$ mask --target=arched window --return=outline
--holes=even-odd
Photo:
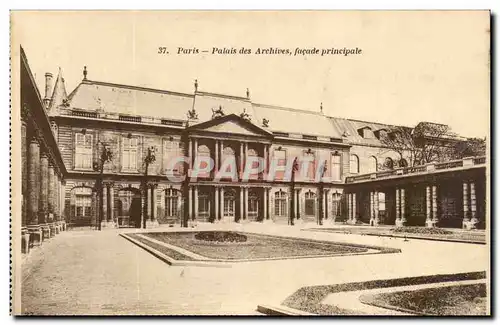
[[[275,192],[274,204],[275,212],[275,216],[279,216],[282,217],[287,215],[287,193],[281,190]]]
[[[394,167],[394,163],[392,159],[393,158],[388,157],[386,159],[385,157],[384,167],[388,169],[393,169]]]
[[[225,146],[223,150],[222,155],[221,166],[220,164],[221,172],[227,173],[232,172],[233,174],[231,175],[237,175],[237,170],[232,170],[230,169],[237,166],[236,162],[235,153],[235,152],[231,147],[227,146]],[[224,171],[223,169],[224,167],[222,166],[226,166]]]
[[[250,167],[248,164],[249,163],[246,163],[245,168],[252,168],[250,169],[255,170],[259,167],[259,163],[257,159],[258,158],[258,154],[256,150],[252,149],[248,149],[247,154],[249,161],[253,162],[252,163]],[[258,173],[253,173],[249,175],[250,180],[251,179],[258,179]]]
[[[179,197],[179,193],[177,190],[173,189],[166,189],[165,192],[165,216],[168,217],[173,217],[177,216],[178,212]]]
[[[369,159],[368,173],[373,173],[377,172],[377,161],[376,157],[372,156]]]
[[[316,205],[316,193],[313,192],[309,190],[309,191],[305,193],[305,214],[309,216],[313,216],[315,215]]]
[[[350,173],[353,174],[359,173],[359,159],[357,155],[352,154],[350,157]]]
[[[399,160],[399,167],[408,167],[408,163],[406,159],[403,158]]]
[[[199,166],[200,170],[208,170],[208,163],[210,156],[210,149],[205,145],[199,145],[197,149],[197,158],[199,157],[200,161],[199,165],[195,164],[196,167]],[[205,171],[207,172],[201,172],[197,175],[200,177],[209,177],[210,175],[210,171]]]

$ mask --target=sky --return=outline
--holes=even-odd
[[[12,39],[14,44],[21,44],[26,52],[29,64],[43,97],[45,72],[56,73],[61,68],[69,93],[81,82],[83,67],[87,65],[88,79],[182,92],[194,93],[194,80],[198,78],[199,90],[244,96],[248,87],[254,102],[318,111],[321,102],[326,115],[391,124],[413,126],[424,120],[447,124],[456,132],[464,136],[484,137],[489,135],[490,88],[489,83],[489,13],[476,11],[434,12],[417,11],[397,12],[366,11],[316,12],[135,12],[131,11],[113,12],[26,12],[12,13]],[[349,56],[226,54],[211,55],[214,47],[239,49],[244,46],[254,52],[258,48],[304,49],[359,48],[363,54]],[[176,54],[179,47],[199,50],[199,54]],[[158,47],[166,47],[169,54],[158,54]]]

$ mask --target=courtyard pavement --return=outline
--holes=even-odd
[[[318,285],[422,275],[479,271],[488,270],[484,262],[489,260],[489,250],[487,245],[414,240],[323,232],[301,231],[300,226],[249,223],[245,224],[199,224],[196,229],[220,229],[237,230],[282,236],[288,236],[400,248],[403,253],[281,260],[235,263],[231,268],[170,266],[119,235],[125,232],[140,232],[145,230],[119,229],[70,231],[64,232],[46,242],[23,259],[21,298],[23,314],[46,315],[102,314],[155,315],[260,315],[256,310],[258,304],[277,305],[302,286]],[[148,231],[178,231],[184,229],[177,227],[166,227]]]

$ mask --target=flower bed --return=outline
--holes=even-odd
[[[427,235],[429,234],[434,235],[432,234],[439,235],[444,235],[453,234],[453,232],[452,231],[440,228],[436,228],[416,227],[397,227],[392,229],[393,232],[398,233],[418,234]]]
[[[398,310],[400,311],[425,315],[447,316],[466,315],[487,315],[486,289],[486,285],[482,283],[479,284],[461,285],[432,288],[410,291],[404,291],[388,293],[372,294],[365,294],[360,297],[361,302],[379,307]]]
[[[383,288],[423,284],[456,281],[484,279],[486,276],[486,272],[472,272],[466,273],[427,276],[404,278],[351,283],[302,287],[286,299],[282,304],[288,307],[320,315],[348,315],[359,314],[359,312],[355,312],[351,310],[340,308],[336,306],[321,303],[325,297],[332,293],[363,290],[379,288]]]
[[[239,233],[234,232],[222,231],[207,231],[203,232],[199,232],[194,235],[195,239],[202,241],[220,243],[239,243],[247,241],[247,236]]]

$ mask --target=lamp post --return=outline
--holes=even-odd
[[[294,226],[295,212],[295,175],[299,168],[298,159],[299,158],[295,157],[292,167],[291,182],[291,192],[290,209],[291,213],[290,214],[289,224]]]
[[[323,208],[324,204],[324,187],[323,178],[326,173],[327,169],[327,162],[325,159],[324,165],[323,163],[321,175],[319,181],[319,225],[323,225],[323,216],[324,212]]]
[[[144,167],[145,165],[144,173],[142,181],[142,185],[144,193],[145,202],[143,206],[143,228],[146,228],[146,220],[148,208],[147,192],[148,188],[147,189],[148,183],[148,171],[150,164],[154,163],[156,160],[156,148],[153,146],[147,148],[147,152],[145,157],[144,158]]]
[[[94,189],[97,195],[98,208],[96,222],[97,220],[97,228],[100,232],[101,228],[101,223],[104,212],[103,202],[102,198],[103,192],[103,175],[104,165],[112,160],[113,156],[112,150],[108,148],[106,143],[103,142],[99,142],[102,146],[98,161],[94,161],[93,166],[93,170],[99,172],[96,183]]]

